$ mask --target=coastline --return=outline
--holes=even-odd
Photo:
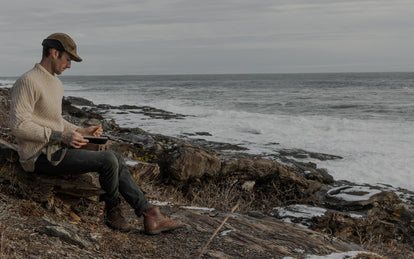
[[[163,207],[176,217],[183,220],[187,226],[185,230],[177,236],[179,241],[192,236],[199,246],[210,233],[201,231],[218,216],[223,217],[240,199],[244,200],[234,218],[238,218],[242,221],[231,221],[231,226],[226,231],[232,230],[227,238],[223,235],[220,239],[226,250],[217,243],[213,245],[212,251],[220,251],[221,255],[241,256],[237,250],[249,255],[276,256],[280,251],[276,244],[283,241],[282,247],[289,252],[284,255],[304,256],[304,253],[325,254],[334,251],[350,251],[357,244],[369,250],[375,250],[375,245],[394,240],[395,245],[388,248],[400,247],[406,255],[411,250],[403,245],[412,246],[410,227],[413,216],[414,193],[401,189],[396,189],[389,186],[373,186],[334,180],[332,176],[310,163],[301,164],[288,157],[310,155],[324,159],[340,159],[326,154],[311,153],[299,150],[289,151],[274,160],[250,155],[241,152],[231,153],[239,147],[222,143],[212,143],[201,139],[191,143],[178,139],[146,132],[138,128],[123,128],[118,126],[114,120],[104,119],[104,109],[110,109],[114,107],[98,107],[86,108],[84,104],[80,110],[73,101],[65,100],[64,105],[64,117],[80,125],[102,123],[105,131],[111,140],[111,149],[121,152],[130,161],[136,161],[130,168],[149,182],[144,185],[152,200],[173,200],[176,205]],[[300,244],[285,243],[296,235],[296,240],[305,239],[309,232],[303,233],[297,229],[285,229],[292,225],[285,222],[293,222],[330,236],[330,242],[335,242],[331,237],[347,241],[346,247],[343,243],[335,248],[326,246],[321,250],[313,250],[315,244],[322,245],[315,240],[309,242],[303,252],[295,250]],[[178,207],[177,203],[185,206],[214,207],[216,212],[199,212],[197,217]],[[275,232],[252,232],[253,236],[247,236],[242,226],[249,221],[253,223],[252,229],[244,229],[246,232],[258,227],[254,222],[267,226]],[[183,248],[184,256],[198,249],[190,244],[173,243]],[[358,241],[352,231],[355,226],[368,232]],[[256,249],[252,244],[260,234],[265,238],[260,241],[264,246]],[[144,164],[159,170],[141,173],[139,168]],[[284,228],[290,236],[277,236],[277,241],[272,239],[279,230]],[[382,234],[382,239],[369,244],[368,236]],[[155,240],[144,239],[153,245],[169,237],[159,237]],[[75,211],[85,220],[89,217],[82,208]],[[190,220],[198,220],[198,216],[207,222],[195,226]],[[98,240],[82,237],[94,244],[105,242],[105,239]],[[197,157],[211,163],[190,163]],[[147,257],[156,256],[154,248],[146,252]],[[395,239],[395,233],[404,232],[404,239]],[[10,133],[2,124],[2,137]],[[238,243],[233,240],[244,237],[247,243]],[[158,117],[165,112],[157,109],[153,111]],[[98,236],[103,236],[103,228],[97,228]],[[84,223],[79,223],[78,227],[90,227]],[[153,110],[147,108],[141,110],[148,113]],[[284,164],[277,163],[277,159],[284,160]],[[269,227],[277,221],[278,226]],[[184,166],[192,167],[188,172]],[[166,116],[174,116],[170,113],[166,112]],[[200,132],[200,137],[208,132]],[[240,245],[251,250],[241,249]],[[64,214],[61,218],[68,220]],[[396,228],[389,229],[392,224]],[[214,253],[208,255],[214,258]],[[35,203],[36,210],[40,210]]]

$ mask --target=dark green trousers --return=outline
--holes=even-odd
[[[139,216],[145,211],[153,207],[148,201],[142,191],[133,178],[123,158],[120,154],[110,151],[92,151],[80,149],[68,149],[64,159],[58,165],[54,166],[50,163],[45,155],[40,155],[35,164],[35,173],[39,173],[52,175],[73,174],[82,174],[90,172],[98,172],[101,187],[105,192],[101,197],[102,200],[113,206],[119,204],[119,192],[135,211],[136,215]],[[62,150],[59,150],[52,154],[52,161],[60,158]]]

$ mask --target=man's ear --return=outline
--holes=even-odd
[[[50,54],[53,59],[57,59],[59,55],[59,51],[55,49],[51,48],[53,49],[50,49]]]

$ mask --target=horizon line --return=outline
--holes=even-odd
[[[99,76],[103,77],[120,76],[195,76],[218,75],[284,75],[288,74],[293,75],[298,74],[368,74],[391,73],[414,73],[414,71],[379,71],[375,72],[371,71],[372,72],[260,72],[238,73],[182,73],[150,74],[84,74],[62,75],[57,75],[58,77],[87,76]],[[4,75],[0,75],[0,78],[15,77],[20,77],[20,75],[10,75],[6,76]]]

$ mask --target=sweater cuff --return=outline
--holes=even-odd
[[[52,131],[49,141],[49,143],[53,145],[54,144],[60,144],[62,137],[62,132],[60,131]]]

